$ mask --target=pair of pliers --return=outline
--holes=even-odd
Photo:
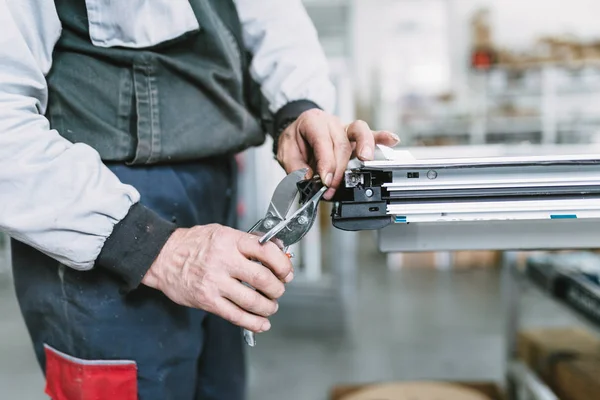
[[[305,178],[308,168],[304,168],[288,174],[277,186],[272,197],[265,217],[258,221],[248,232],[259,235],[259,241],[261,245],[274,240],[289,257],[288,248],[302,239],[312,227],[317,216],[318,203],[327,189],[318,177],[306,180]],[[244,330],[244,340],[248,345],[253,347],[256,343],[254,333],[248,330]],[[299,193],[299,209],[289,216],[287,215]],[[246,283],[247,286],[252,287]]]

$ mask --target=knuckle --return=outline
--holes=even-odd
[[[274,267],[274,272],[279,276],[284,279],[292,270],[292,265],[290,261],[287,257],[287,256],[282,255],[281,260],[281,261],[277,263],[275,269]]]
[[[353,124],[356,129],[362,129],[369,128],[369,125],[363,120],[359,119],[355,121],[354,122]]]
[[[351,153],[352,151],[352,147],[351,143],[347,140],[340,140],[337,145],[337,149],[338,148],[340,152],[347,153]]]
[[[273,296],[274,298],[278,298],[282,297],[285,292],[285,287],[283,283],[279,282],[278,282],[273,289]]]
[[[259,271],[254,273],[252,277],[253,281],[253,285],[256,287],[265,288],[269,286],[270,282],[270,277],[268,273],[263,271]]]
[[[251,295],[249,297],[249,306],[255,309],[258,309],[262,302],[263,298],[259,293],[253,291]]]
[[[205,251],[202,258],[203,258],[203,262],[205,266],[210,267],[214,266],[217,261],[218,263],[218,257],[215,253],[215,249],[213,245],[210,248]],[[211,272],[208,272],[203,276],[203,280],[208,282],[212,280],[213,277]]]
[[[240,231],[235,231],[234,241],[238,251],[243,253],[249,249],[252,245],[255,242],[248,239],[252,238],[250,234],[246,234]]]
[[[218,278],[217,273],[211,270],[206,272],[202,278],[202,283],[206,286],[211,288],[216,286],[217,284]]]
[[[320,158],[317,162],[320,167],[325,168],[331,169],[335,168],[336,163],[335,162],[335,154],[333,153],[329,156]]]
[[[214,224],[210,224],[212,225],[207,225],[206,227],[208,231],[208,241],[212,243],[213,242],[217,241],[222,235],[222,230],[223,230],[221,226]]]
[[[212,297],[211,295],[217,288],[217,278],[213,272],[209,271],[204,274],[199,280],[198,285],[198,292],[206,297]]]
[[[244,318],[244,314],[241,310],[235,309],[230,312],[226,318],[227,319],[233,324],[238,326],[242,324]]]
[[[265,251],[271,252],[277,250],[278,250],[278,248],[274,241],[274,240],[278,240],[277,239],[273,239],[269,241],[268,241],[261,246]]]
[[[253,291],[250,290],[249,292],[245,293],[242,297],[241,301],[242,303],[242,307],[246,309],[253,310],[257,307],[256,306],[260,301],[260,296],[257,292]]]
[[[208,291],[203,288],[198,289],[195,294],[196,300],[202,307],[203,308],[209,311],[214,310],[215,310],[216,306],[216,302],[214,296],[211,295]]]
[[[317,108],[312,108],[314,109],[310,109],[304,112],[304,115],[307,117],[321,117],[319,116],[323,115],[323,111]]]
[[[253,331],[260,331],[262,328],[263,323],[261,319],[257,319],[256,321],[249,322],[248,325],[249,329]]]
[[[318,165],[320,171],[323,171],[323,176],[326,176],[327,173],[332,172],[335,170],[336,165],[334,160],[326,160],[319,162]]]

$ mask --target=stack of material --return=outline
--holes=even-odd
[[[331,394],[330,400],[437,400],[441,399],[448,400],[501,400],[502,396],[500,391],[496,385],[491,383],[463,383],[429,382],[424,381],[422,382],[402,382],[352,386],[343,386],[334,388]]]
[[[528,330],[520,333],[518,347],[518,357],[527,365],[563,400],[590,400],[600,397],[600,339],[587,330],[568,327],[570,328],[555,328]]]
[[[582,356],[558,362],[554,370],[553,376],[556,393],[561,400],[588,400],[600,397],[600,357]]]
[[[501,253],[497,251],[456,251],[454,252],[431,252],[409,253],[404,253],[390,259],[390,269],[395,269],[404,267],[411,268],[426,268],[449,269],[460,270],[494,268],[499,266],[501,261]]]

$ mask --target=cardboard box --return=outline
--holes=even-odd
[[[501,253],[496,251],[456,251],[454,252],[431,252],[399,253],[397,257],[394,257],[392,261],[395,265],[389,265],[390,269],[394,269],[403,267],[412,268],[424,268],[455,269],[460,270],[476,268],[492,268],[498,266],[501,260]]]
[[[452,264],[455,269],[487,268],[493,268],[498,266],[501,261],[501,252],[495,251],[455,251],[452,256]]]
[[[406,253],[398,253],[397,255],[392,261],[395,265],[389,265],[390,269],[401,268],[436,268],[440,265],[437,254],[434,252],[417,252],[413,253],[410,252]]]
[[[460,388],[470,389],[483,396],[483,398],[491,400],[502,400],[505,398],[500,389],[495,383],[489,382],[439,382],[441,383],[450,384],[455,387]],[[373,383],[374,384],[352,385],[341,385],[335,387],[331,390],[329,400],[344,400],[350,396],[357,394],[361,391],[366,388],[374,387],[381,384]],[[428,382],[397,382],[400,384],[404,383],[409,384],[416,384],[421,383],[426,386]],[[455,399],[447,398],[446,400],[462,400],[459,398]],[[420,400],[416,398],[413,400]]]
[[[590,400],[600,398],[600,357],[577,357],[570,360],[561,361],[555,366],[553,376],[553,387],[558,397],[562,400]]]
[[[567,355],[580,356],[600,356],[600,339],[589,331],[583,329],[571,327],[564,328],[547,328],[527,330],[520,332],[518,336],[518,357],[544,380],[548,384],[552,386],[551,370],[554,364],[559,358]]]

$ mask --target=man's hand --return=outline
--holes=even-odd
[[[329,189],[323,197],[329,201],[342,181],[344,173],[350,159],[356,157],[364,161],[373,160],[375,145],[380,144],[391,146],[397,145],[400,140],[395,134],[385,131],[372,131],[364,121],[355,121],[345,127],[337,117],[317,109],[313,109],[305,112],[299,116],[297,120],[286,128],[279,138],[277,159],[287,173],[298,169],[307,167],[311,168],[311,175],[315,170]]]
[[[215,224],[176,230],[169,239],[142,281],[145,285],[158,289],[175,302],[182,305],[201,309],[217,315],[237,325],[257,333],[269,330],[270,324],[267,318],[275,313],[278,308],[277,300],[285,291],[283,282],[288,283],[293,279],[292,265],[288,257],[273,243],[259,244],[260,237]],[[258,290],[250,289],[239,281],[246,282]],[[262,265],[249,259],[260,261]]]

